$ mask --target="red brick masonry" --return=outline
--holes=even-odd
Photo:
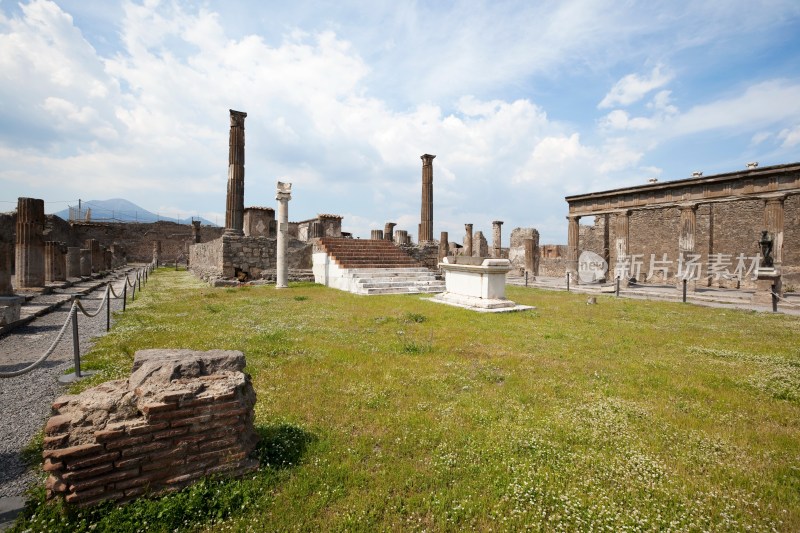
[[[62,396],[53,403],[53,415],[46,424],[44,442],[44,469],[50,474],[47,481],[48,498],[63,497],[68,503],[86,506],[109,500],[128,500],[146,493],[155,494],[181,488],[204,476],[219,474],[238,476],[255,470],[259,462],[248,457],[255,447],[257,436],[253,426],[255,395],[249,376],[241,371],[245,366],[244,354],[236,351],[144,350],[136,353],[132,375],[128,380],[110,381],[74,396]]]

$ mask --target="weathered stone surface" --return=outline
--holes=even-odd
[[[473,247],[473,255],[479,257],[489,257],[489,250],[488,243],[482,231],[477,231],[474,236]]]
[[[133,373],[128,380],[110,381],[76,395],[61,396],[53,404],[53,417],[47,422],[45,448],[46,470],[50,475],[47,484],[49,497],[61,496],[68,502],[83,506],[106,500],[126,500],[143,493],[129,488],[147,486],[152,493],[178,489],[203,476],[218,473],[240,475],[257,468],[257,461],[248,458],[258,439],[253,427],[255,395],[249,376],[241,372],[245,365],[244,355],[239,351],[145,350],[135,353]]]
[[[45,218],[44,213],[44,201],[40,199],[26,198],[19,198],[17,209],[15,262],[16,282],[16,289],[43,287],[45,281],[44,258],[44,244],[43,235]]]

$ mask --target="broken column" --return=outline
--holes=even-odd
[[[276,288],[288,288],[288,241],[289,237],[288,233],[289,229],[288,214],[288,203],[291,199],[291,183],[277,182],[277,190],[276,199],[278,202],[278,212],[277,251]]]
[[[13,288],[11,282],[11,264],[12,244],[0,241],[0,327],[20,320],[20,311],[24,298],[14,295]]]
[[[682,259],[683,271],[682,276],[677,281],[678,288],[682,289],[683,277],[692,276],[692,279],[687,279],[687,289],[692,291],[696,289],[697,281],[694,277],[697,273],[688,271],[686,264],[695,253],[696,216],[697,204],[686,204],[680,206],[680,217],[679,254]]]
[[[394,233],[395,243],[399,245],[405,245],[408,239],[408,235],[406,230],[396,230],[398,231],[394,231]]]
[[[43,234],[45,218],[44,209],[44,201],[40,199],[28,198],[18,198],[16,230],[16,289],[43,287],[45,282],[44,259],[44,245]]]
[[[421,221],[419,226],[418,243],[422,244],[433,241],[433,187],[432,183],[433,177],[432,162],[436,155],[425,154],[421,156],[423,162],[422,169],[422,192]]]
[[[60,243],[56,241],[45,241],[45,253],[44,257],[45,277],[45,283],[52,283],[59,280],[59,275],[60,247]]]
[[[442,262],[443,258],[447,256],[449,251],[448,232],[443,231],[440,235],[439,245],[438,252],[438,262]]]
[[[371,230],[371,235],[370,239],[373,240],[383,240],[383,231],[381,230]]]
[[[493,229],[493,233],[492,258],[501,258],[502,254],[501,233],[501,227],[504,221],[492,221]]]
[[[77,278],[81,277],[81,262],[80,247],[68,247],[66,259],[66,275],[68,279]]]
[[[530,275],[534,277],[538,275],[539,265],[539,258],[538,235],[537,238],[526,238],[524,241],[525,269]]]
[[[92,272],[92,253],[90,249],[83,248],[85,249],[80,249],[80,277],[90,277]]]
[[[578,270],[578,260],[579,254],[578,250],[579,246],[579,236],[580,228],[579,224],[580,216],[567,216],[568,222],[568,236],[567,253],[566,270],[571,279],[574,283],[578,283],[578,278],[577,274]]]
[[[226,207],[225,235],[244,236],[243,227],[244,208],[245,136],[244,122],[248,113],[230,110],[229,159],[228,183]]]
[[[91,263],[90,267],[91,271],[95,272],[99,272],[102,267],[102,257],[100,251],[100,244],[98,240],[94,239],[87,239],[85,242],[85,248],[90,250],[91,256]]]
[[[385,226],[383,231],[384,239],[390,241],[394,241],[394,228],[397,224],[392,222],[386,222]]]
[[[473,256],[473,224],[465,224],[466,234],[464,238],[464,245],[463,256]]]
[[[161,241],[156,239],[153,243],[153,255],[152,260],[156,267],[160,266],[161,260]]]
[[[191,224],[192,226],[192,239],[194,243],[201,243],[201,220],[192,220]]]

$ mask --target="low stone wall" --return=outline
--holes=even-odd
[[[190,249],[190,270],[199,277],[207,281],[221,278],[245,281],[275,278],[277,251],[277,242],[276,238],[231,236],[225,235],[212,242],[193,245]],[[287,259],[289,270],[312,269],[312,243],[293,239],[289,241]]]
[[[436,271],[439,271],[438,262],[438,243],[434,242],[418,245],[398,245],[398,247],[429,269]]]
[[[238,476],[255,470],[259,462],[248,457],[255,447],[257,436],[253,427],[255,395],[249,376],[242,372],[245,365],[244,355],[239,351],[143,350],[135,354],[132,374],[128,380],[110,381],[74,396],[61,396],[53,404],[53,414],[45,426],[44,451],[44,470],[50,474],[46,483],[48,498],[61,498],[71,504],[86,506],[108,500],[123,501],[145,494],[155,494],[179,489],[202,477],[217,474]]]
[[[194,244],[190,248],[189,267],[192,272],[199,277],[206,280],[213,278],[222,276],[223,268],[223,242],[221,238],[210,242]]]
[[[564,258],[560,257],[553,258],[551,257],[540,257],[539,264],[539,276],[550,277],[566,277],[566,262]]]

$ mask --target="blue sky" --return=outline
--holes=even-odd
[[[199,215],[223,223],[227,177],[228,109],[247,111],[245,205],[274,206],[276,180],[294,182],[289,219],[302,220],[323,212],[344,215],[344,229],[362,237],[392,220],[415,237],[420,213],[421,154],[434,153],[434,232],[449,231],[451,240],[461,240],[466,221],[490,236],[492,220],[504,220],[504,245],[513,227],[537,227],[544,243],[566,243],[566,195],[687,177],[696,169],[708,174],[743,169],[750,160],[762,166],[800,161],[800,3],[796,0],[638,1],[337,2],[28,1],[0,3],[0,211],[13,211],[18,195],[43,198],[50,213],[83,199],[125,198],[167,216]]]

